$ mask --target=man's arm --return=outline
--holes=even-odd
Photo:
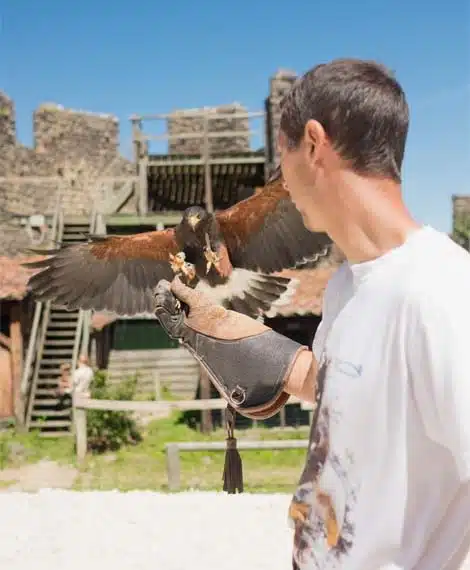
[[[468,328],[470,321],[470,307],[468,301],[468,293],[464,296],[458,292],[450,292],[444,297],[424,292],[411,301],[408,345],[409,353],[408,357],[411,374],[411,390],[426,433],[430,438],[448,449],[452,453],[462,482],[470,480],[470,354],[468,343]]]
[[[316,391],[316,380],[318,368],[317,362],[313,353],[309,351],[305,351],[300,353],[294,364],[291,372],[286,381],[285,390],[287,393],[298,398],[303,401],[310,403],[315,403]]]
[[[204,294],[184,286],[178,278],[173,283],[161,282],[155,291],[155,313],[166,332],[173,338],[177,338],[190,351],[206,370],[213,384],[221,395],[240,414],[253,419],[266,419],[276,414],[287,401],[291,393],[311,401],[314,396],[314,369],[312,355],[308,348],[280,334],[254,319],[214,304]],[[188,310],[183,312],[180,301],[187,305]]]

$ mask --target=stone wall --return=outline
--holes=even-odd
[[[279,164],[279,156],[277,150],[277,133],[279,128],[280,118],[280,105],[284,97],[288,92],[297,78],[297,74],[293,71],[280,69],[270,79],[269,90],[269,94],[265,101],[266,123],[265,121],[266,133],[267,155],[267,160],[271,167],[274,168]]]
[[[453,205],[452,208],[453,226],[455,225],[455,221],[457,217],[462,216],[470,216],[470,196],[457,196],[453,195],[452,198]]]
[[[67,109],[55,104],[42,104],[35,111],[33,117],[33,147],[27,147],[18,142],[16,135],[16,119],[14,102],[0,90],[0,228],[3,238],[0,244],[0,254],[12,255],[29,245],[27,235],[21,227],[18,215],[27,216],[34,214],[52,215],[60,187],[65,215],[86,216],[90,214],[92,207],[116,196],[118,202],[124,179],[135,174],[135,164],[119,154],[119,122],[115,116]],[[210,132],[239,131],[246,134],[225,138],[215,138],[210,141],[210,153],[215,154],[227,154],[251,151],[249,118],[234,118],[229,115],[246,112],[246,108],[238,103],[209,108],[210,115],[217,118],[210,120]],[[296,78],[293,72],[280,70],[270,78],[269,94],[266,100],[267,163],[276,161],[275,143],[279,119],[279,103]],[[202,117],[187,116],[195,110],[175,111],[167,120],[167,129],[169,134],[202,132]],[[201,154],[203,140],[182,138],[169,142],[169,154]],[[119,211],[134,214],[137,210],[137,198],[135,194]]]
[[[65,215],[89,216],[93,205],[103,202],[104,197],[112,197],[117,193],[124,182],[126,176],[133,175],[135,170],[134,164],[119,154],[119,124],[116,117],[67,109],[53,104],[42,104],[35,110],[33,118],[33,147],[29,148],[19,143],[16,137],[16,121],[14,104],[6,94],[0,92],[0,224],[4,239],[0,247],[0,254],[11,255],[24,246],[25,232],[20,229],[18,217],[9,214],[20,214],[25,217],[34,214],[51,215],[54,210],[59,189],[62,195],[62,204]],[[129,202],[123,210],[135,212],[135,205]]]
[[[250,151],[249,119],[241,117],[230,118],[230,114],[241,113],[246,113],[248,109],[237,103],[209,108],[207,109],[210,117],[208,126],[210,133],[220,133],[226,131],[247,132],[240,136],[213,138],[209,140],[209,153],[214,154],[230,154]],[[167,120],[167,131],[169,135],[203,134],[204,130],[202,114],[204,109],[187,109],[175,111]],[[203,139],[182,137],[168,141],[168,154],[199,155],[203,153]],[[196,117],[194,113],[202,113]]]

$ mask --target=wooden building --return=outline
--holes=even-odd
[[[21,384],[25,351],[28,342],[34,308],[34,304],[28,295],[27,288],[27,282],[30,272],[20,264],[27,259],[20,256],[12,258],[1,256],[0,261],[0,419],[13,417],[20,418],[22,413]]]

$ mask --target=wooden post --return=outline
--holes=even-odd
[[[178,444],[169,444],[166,448],[167,469],[168,479],[168,487],[170,491],[175,491],[179,489],[180,485],[180,466],[179,451]]]
[[[162,398],[161,380],[159,371],[154,371],[153,375],[154,379],[154,394],[155,400],[161,400]]]
[[[206,209],[209,213],[213,213],[213,206],[212,189],[210,157],[209,138],[209,111],[206,109],[203,116],[203,127],[204,131],[203,148],[204,169],[205,181],[205,203]],[[200,370],[200,375],[201,391],[200,395],[201,399],[209,399],[211,391],[211,383],[205,370],[201,365]],[[213,428],[212,421],[212,410],[201,410],[201,429],[202,433],[207,433],[211,432]]]
[[[81,462],[85,459],[87,451],[87,423],[86,410],[81,408],[74,407],[73,412],[74,422],[75,428],[76,446],[76,450],[78,462]]]
[[[24,404],[21,393],[22,363],[23,365],[23,343],[21,325],[21,306],[19,302],[14,302],[11,307],[10,314],[10,334],[11,352],[12,374],[12,384],[13,392],[14,412],[16,421],[19,426],[23,425],[24,421]]]
[[[147,180],[148,168],[148,158],[147,145],[142,135],[142,123],[138,116],[131,117],[133,135],[134,157],[136,165],[138,180],[137,210],[139,215],[143,216],[147,215],[148,209],[148,184]]]
[[[202,400],[206,400],[210,399],[211,395],[211,383],[209,377],[204,368],[200,365],[200,384],[201,388],[200,393],[200,397]],[[212,409],[205,409],[201,411],[201,432],[206,434],[211,432],[213,428],[212,419]]]
[[[205,205],[206,209],[209,213],[213,213],[214,208],[213,205],[212,186],[211,171],[210,156],[209,121],[208,110],[206,109],[203,116],[203,127],[204,131],[203,146],[204,174],[205,180]]]

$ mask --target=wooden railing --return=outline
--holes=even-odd
[[[77,459],[81,461],[86,457],[87,449],[87,410],[120,411],[147,413],[156,413],[167,414],[173,411],[188,411],[221,410],[223,415],[227,405],[226,400],[217,398],[196,400],[162,401],[130,401],[95,399],[88,398],[81,395],[74,395],[73,402],[73,412]],[[285,405],[291,405],[301,403],[299,399],[291,396]]]
[[[91,316],[91,311],[79,309],[79,312],[72,356],[71,367],[72,372],[76,368],[79,356],[80,353],[88,354],[89,331]],[[98,218],[98,214],[96,208],[94,207],[90,215],[89,226],[89,233],[93,234],[95,231]]]
[[[153,121],[175,119],[178,115],[168,114],[132,115],[130,118],[132,126],[134,153],[134,159],[137,165],[139,185],[138,210],[140,215],[147,215],[148,183],[147,179],[149,163],[148,147],[150,141],[163,141],[195,139],[201,141],[201,151],[199,157],[172,157],[159,161],[152,158],[152,165],[200,165],[204,167],[205,206],[208,211],[213,211],[211,164],[239,164],[241,159],[237,157],[226,156],[214,158],[210,150],[210,141],[216,139],[225,139],[235,137],[248,137],[254,134],[260,134],[263,139],[266,129],[252,129],[215,131],[211,129],[211,123],[223,119],[235,120],[240,119],[265,118],[265,111],[249,112],[245,111],[235,112],[227,112],[220,109],[204,108],[190,112],[185,112],[180,116],[186,119],[200,119],[203,127],[197,132],[180,132],[176,134],[167,133],[159,135],[155,135],[144,133],[142,125],[144,121]],[[257,164],[266,162],[265,154],[256,156],[252,154],[243,158],[243,162]]]
[[[27,349],[22,373],[21,384],[21,400],[23,409],[21,415],[25,424],[30,416],[37,378],[49,316],[50,308],[50,302],[36,302],[35,305],[32,325],[29,337]],[[55,243],[60,241],[62,237],[63,225],[63,214],[61,205],[62,199],[62,185],[59,184],[56,197],[56,203],[52,223],[50,241],[52,246],[55,247]]]
[[[226,443],[221,441],[215,441],[211,442],[173,442],[165,444],[168,485],[169,491],[177,491],[180,487],[180,452],[197,452],[202,451],[206,452],[226,450]],[[238,440],[237,447],[240,450],[275,450],[298,449],[307,449],[309,444],[309,439],[287,439],[283,440],[262,440],[258,441],[248,440]]]

